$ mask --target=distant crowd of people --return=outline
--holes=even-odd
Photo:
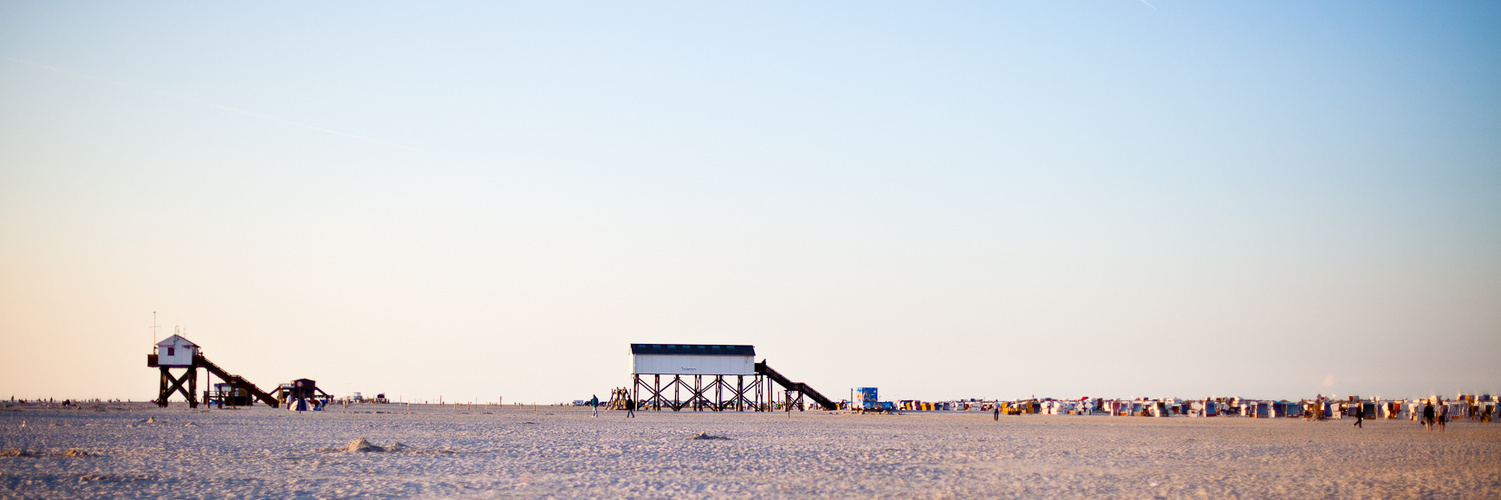
[[[112,403],[127,402],[117,399],[87,399],[79,400],[65,399],[59,402],[52,398],[32,400],[22,399],[18,399],[13,396],[9,399],[9,403],[26,404],[55,405],[66,406],[75,406],[82,403]],[[0,399],[0,403],[4,403],[4,399]]]

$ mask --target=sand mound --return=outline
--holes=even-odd
[[[380,446],[370,442],[364,438],[360,438],[340,448],[324,448],[318,451],[323,452],[367,453],[410,451],[409,447],[400,442],[394,442],[388,446]]]
[[[731,438],[725,436],[721,436],[711,435],[706,432],[701,432],[691,437],[687,438],[689,440],[730,440]]]
[[[345,446],[341,451],[353,453],[378,452],[383,452],[387,450],[383,447],[375,445],[369,442],[364,438],[360,438]]]

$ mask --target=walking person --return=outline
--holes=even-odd
[[[1436,414],[1436,420],[1438,428],[1441,432],[1445,430],[1445,426],[1448,416],[1447,406],[1441,398],[1438,402]]]
[[[636,402],[628,397],[625,401],[625,406],[628,413],[627,414],[626,418],[634,418],[634,410],[636,406]]]
[[[999,418],[1000,411],[999,408],[1000,407],[999,403],[998,403],[994,405],[993,415],[993,419],[998,422]]]
[[[1353,425],[1354,426],[1359,428],[1363,428],[1363,409],[1361,403],[1355,403],[1354,408],[1354,412],[1356,419]]]
[[[593,413],[592,418],[596,418],[598,415],[599,400],[597,395],[593,395],[589,403],[593,408]]]
[[[1433,406],[1431,401],[1425,401],[1422,420],[1426,430],[1431,431],[1433,427],[1433,422],[1435,414]]]

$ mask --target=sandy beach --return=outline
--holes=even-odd
[[[1501,494],[1501,424],[1452,423],[1446,432],[1428,432],[1408,421],[1368,421],[1364,429],[1351,428],[1350,421],[1307,422],[1296,419],[1002,416],[998,423],[983,413],[908,413],[901,415],[854,415],[839,413],[640,413],[632,420],[613,410],[593,419],[587,409],[569,407],[360,405],[299,414],[265,407],[213,410],[118,403],[51,409],[9,404],[0,415],[0,497],[160,497],[786,497],[866,495],[915,498],[1000,497],[1355,497],[1494,498]],[[362,438],[386,451],[351,451],[349,445]]]

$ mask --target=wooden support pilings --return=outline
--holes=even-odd
[[[633,374],[630,393],[640,410],[664,410],[681,411],[685,409],[696,411],[764,411],[768,400],[762,396],[762,388],[768,386],[759,375],[670,375],[664,385],[663,374],[639,374]],[[731,383],[728,377],[735,377],[735,382]]]
[[[185,367],[185,372],[179,377],[172,374],[168,366],[160,366],[160,386],[157,404],[161,407],[167,407],[169,398],[176,393],[181,393],[189,404],[190,408],[195,408],[199,405],[195,395],[197,391],[197,365]]]

